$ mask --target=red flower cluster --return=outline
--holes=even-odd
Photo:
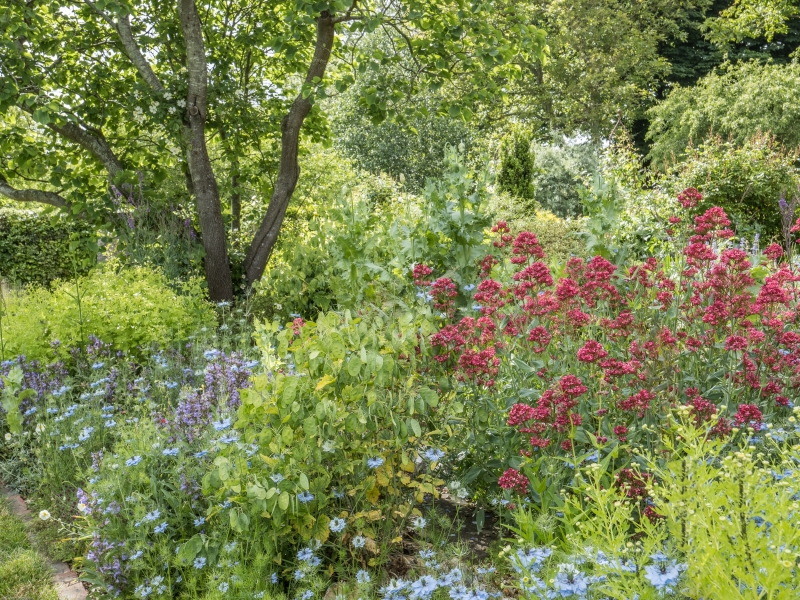
[[[499,486],[504,489],[514,490],[521,495],[525,495],[528,489],[529,481],[527,477],[513,468],[509,468],[501,476],[498,482]]]
[[[703,198],[699,191],[691,186],[679,193],[677,197],[679,202],[683,208],[688,209],[696,207]]]
[[[430,281],[426,279],[433,271],[430,267],[424,264],[418,263],[413,266],[412,271],[412,275],[415,285],[422,287],[430,285]]]
[[[658,444],[658,435],[639,426],[642,418],[654,423],[665,422],[664,413],[685,401],[696,427],[711,427],[710,436],[730,436],[733,426],[757,425],[773,414],[788,414],[786,407],[800,384],[800,315],[794,283],[800,279],[785,265],[763,262],[771,271],[758,289],[749,254],[728,244],[730,220],[721,208],[714,207],[695,217],[682,256],[667,264],[652,257],[622,271],[603,257],[569,259],[561,277],[553,277],[535,234],[525,232],[513,237],[506,223],[496,225],[498,253],[480,260],[482,277],[474,297],[479,316],[451,321],[430,338],[436,362],[460,381],[473,383],[464,394],[498,394],[498,404],[504,403],[510,390],[526,388],[540,391],[538,400],[513,404],[507,416],[506,425],[514,430],[508,440],[523,440],[523,447],[510,449],[532,458],[534,451],[558,456],[568,452],[591,452],[590,434],[601,444],[626,444],[635,433],[636,444]],[[695,388],[698,372],[722,366],[727,367],[718,375],[732,387],[740,404],[734,417],[719,415],[719,407]],[[455,284],[444,278],[436,281],[430,294],[446,308],[455,295]],[[702,198],[694,189],[682,192],[684,206],[694,208]],[[777,262],[784,255],[779,247],[768,247],[768,258]],[[633,490],[643,489],[629,474],[623,474],[624,484]],[[507,489],[515,488],[514,475],[506,472]],[[423,280],[431,274],[420,270],[418,279]]]

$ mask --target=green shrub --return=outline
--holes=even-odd
[[[800,106],[796,101],[800,88],[800,64],[792,63],[783,65],[767,64],[751,61],[722,67],[703,78],[693,87],[676,87],[663,102],[649,110],[651,122],[648,138],[654,142],[649,156],[658,169],[662,169],[689,151],[692,143],[698,144],[714,133],[741,146],[750,138],[760,132],[773,134],[779,143],[792,149],[800,145]]]
[[[560,144],[533,142],[534,172],[533,181],[536,201],[545,209],[563,218],[582,215],[582,207],[579,189],[586,179],[599,167],[598,147],[591,143],[564,143]]]
[[[76,268],[80,275],[88,271],[83,260],[73,261],[74,254],[70,249],[70,240],[75,235],[90,235],[90,230],[73,221],[62,219],[53,221],[46,215],[38,211],[0,208],[0,280],[21,284],[35,283],[45,285],[56,279],[67,278],[74,275]]]
[[[800,171],[796,165],[799,155],[797,151],[787,151],[779,146],[775,138],[764,134],[759,134],[747,139],[740,145],[732,141],[725,141],[718,136],[709,138],[697,148],[690,148],[684,161],[676,166],[671,177],[667,182],[673,196],[687,187],[695,187],[703,194],[704,200],[697,209],[699,213],[713,206],[721,206],[730,217],[738,233],[748,235],[758,231],[771,235],[778,234],[781,226],[781,216],[778,204],[781,194],[791,195],[797,191],[800,178]]]
[[[501,195],[491,198],[488,209],[491,212],[495,221],[506,221],[513,233],[528,231],[535,233],[549,263],[554,264],[562,263],[572,256],[581,256],[585,254],[585,244],[578,235],[584,228],[584,218],[562,218],[549,211],[538,208],[524,209],[520,200],[506,195]]]
[[[501,161],[497,177],[498,190],[502,193],[506,193],[514,197],[530,200],[534,198],[533,178],[534,174],[534,157],[531,151],[531,137],[521,132],[514,132],[506,136],[500,147]]]
[[[175,293],[161,273],[144,268],[121,269],[99,268],[78,279],[55,283],[53,289],[35,288],[9,293],[5,298],[0,329],[2,333],[2,354],[5,359],[24,354],[28,359],[51,360],[59,353],[64,357],[70,347],[85,345],[92,334],[120,350],[138,353],[140,348],[157,344],[164,347],[175,341],[184,340],[202,326],[213,326],[215,319],[212,307],[202,299],[198,284],[186,289],[186,294]],[[61,343],[58,351],[50,345],[55,339]]]

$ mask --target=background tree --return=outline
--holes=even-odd
[[[504,192],[521,199],[530,200],[534,198],[533,178],[534,174],[534,158],[531,152],[531,139],[530,135],[519,131],[515,131],[504,138],[500,149],[501,161],[497,176],[497,184],[499,192]]]
[[[318,102],[334,88],[344,90],[357,74],[367,82],[361,102],[373,118],[397,117],[396,102],[422,85],[439,85],[454,77],[512,80],[520,74],[513,61],[531,61],[542,56],[544,33],[517,14],[514,28],[506,33],[491,23],[495,2],[483,1],[468,5],[460,0],[371,2],[364,0],[273,2],[243,0],[215,1],[198,8],[194,0],[179,0],[176,7],[153,1],[131,4],[125,1],[12,1],[0,10],[0,56],[3,171],[0,175],[0,193],[17,201],[49,204],[103,222],[113,210],[107,190],[110,183],[125,191],[139,183],[152,191],[162,180],[180,174],[195,202],[205,253],[205,270],[211,299],[231,298],[234,290],[228,253],[228,230],[249,239],[241,268],[249,285],[260,278],[276,240],[299,176],[298,159],[302,135],[319,140],[326,132],[325,117]],[[366,34],[380,30],[412,57],[413,67],[400,77],[386,71],[400,59],[399,53],[362,52],[359,42]],[[475,86],[470,94],[443,103],[441,111],[469,120],[476,102],[485,102],[502,91],[499,86]],[[240,232],[239,209],[243,192],[270,196],[270,201],[256,228]],[[227,225],[223,216],[223,200],[229,207]]]

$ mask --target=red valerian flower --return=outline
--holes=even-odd
[[[569,374],[562,377],[559,383],[559,387],[564,394],[572,398],[576,398],[589,390],[576,375]]]
[[[533,351],[537,353],[542,353],[550,342],[552,337],[548,330],[543,326],[536,326],[530,330],[527,340],[534,343]]]
[[[480,278],[486,278],[490,274],[492,269],[494,265],[498,264],[499,262],[495,257],[491,255],[487,255],[480,261],[479,266]]]
[[[725,349],[729,351],[733,351],[746,350],[748,346],[748,340],[742,336],[736,335],[732,335],[727,338],[725,342]]]
[[[517,403],[512,406],[509,412],[507,423],[510,426],[516,426],[534,418],[535,410],[532,406],[521,403]]]
[[[514,241],[513,245],[511,262],[515,264],[525,264],[532,255],[539,259],[544,259],[544,252],[541,247],[535,234],[523,231],[517,237]]]
[[[414,265],[412,271],[412,275],[415,285],[422,287],[429,285],[431,283],[426,279],[433,271],[431,268],[424,264],[419,263]]]
[[[724,210],[720,206],[715,206],[707,210],[703,215],[695,216],[695,234],[699,235],[703,235],[715,230],[727,227],[731,224]]]
[[[689,187],[679,193],[677,197],[680,204],[686,209],[694,208],[696,206],[702,201],[703,197],[698,190],[693,187]]]
[[[512,468],[508,468],[501,476],[498,481],[499,486],[504,489],[515,490],[518,494],[523,495],[527,493],[529,481],[527,477],[518,471]]]
[[[619,402],[618,406],[621,410],[630,411],[637,411],[639,418],[642,418],[649,407],[651,401],[655,399],[655,395],[647,390],[640,390],[640,391]]]
[[[607,356],[608,352],[603,347],[600,343],[594,340],[588,340],[577,352],[577,359],[583,362],[592,363]]]
[[[744,425],[752,425],[756,427],[760,426],[763,416],[761,412],[756,405],[750,404],[741,404],[739,407],[737,412],[734,416],[735,423],[740,427]]]
[[[626,496],[630,498],[641,499],[648,497],[647,485],[652,479],[652,475],[648,473],[641,473],[631,469],[623,468],[615,475],[617,484]]]
[[[628,428],[626,426],[620,425],[613,428],[614,435],[615,434],[621,442],[625,442],[627,438],[626,437],[628,432]]]
[[[710,421],[717,412],[717,408],[715,404],[704,399],[699,394],[692,397],[687,401],[687,405],[691,406],[693,409],[692,415],[695,427],[700,427],[704,423]]]
[[[433,282],[430,293],[433,299],[433,304],[435,308],[446,312],[450,312],[454,306],[454,298],[458,295],[457,286],[453,281],[446,277],[442,277]]]
[[[678,224],[682,221],[680,217],[674,216],[670,216],[668,220],[670,224]]]
[[[292,325],[292,331],[295,336],[299,336],[302,328],[305,323],[302,318],[298,317],[293,320]]]
[[[580,288],[575,282],[575,281],[569,278],[563,278],[558,281],[556,288],[556,295],[559,300],[563,302],[574,298],[580,294]]]
[[[764,255],[773,260],[777,260],[783,256],[784,252],[783,248],[777,243],[773,243],[768,246],[764,251]]]

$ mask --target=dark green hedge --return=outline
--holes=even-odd
[[[17,284],[26,284],[33,283],[46,285],[56,278],[71,278],[74,274],[73,263],[70,257],[69,248],[70,234],[83,230],[79,225],[61,219],[52,224],[49,216],[44,215],[36,211],[0,207],[0,279]],[[78,267],[80,273],[84,273],[87,269]]]

